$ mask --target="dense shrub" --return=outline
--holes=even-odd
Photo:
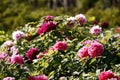
[[[106,29],[102,28],[99,24],[99,22],[98,21],[98,25],[91,24],[91,22],[86,20],[85,16],[82,14],[78,14],[83,16],[74,17],[68,16],[58,16],[54,17],[48,16],[43,17],[38,21],[25,24],[25,26],[21,28],[17,28],[17,30],[13,32],[11,37],[8,42],[3,43],[0,48],[0,67],[2,68],[0,71],[0,79],[2,79],[6,77],[13,77],[17,80],[24,80],[28,79],[29,80],[37,78],[37,79],[41,78],[41,76],[47,80],[47,78],[50,80],[57,80],[65,78],[63,79],[74,80],[72,79],[79,80],[87,80],[85,79],[93,80],[97,80],[100,74],[100,72],[109,70],[113,71],[116,77],[113,76],[109,78],[117,78],[120,74],[120,69],[118,68],[120,63],[120,36],[118,33],[114,32],[114,28]],[[96,26],[101,30],[100,32],[96,31],[96,27],[94,32],[98,35],[93,34],[89,31]],[[81,20],[83,20],[88,22],[81,23],[80,19]],[[79,55],[83,54],[83,56]],[[40,34],[39,32],[40,29]]]

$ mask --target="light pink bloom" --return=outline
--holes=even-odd
[[[0,59],[4,59],[8,57],[8,54],[4,52],[3,52],[1,53],[0,54]]]
[[[9,41],[4,42],[3,46],[6,47],[10,47],[14,45],[14,44],[11,40],[7,40]]]
[[[88,49],[88,53],[92,59],[93,58],[99,56],[103,53],[104,49],[103,45],[97,42],[94,42],[93,44],[92,42]]]
[[[17,41],[24,37],[24,33],[23,32],[18,30],[19,31],[14,31],[12,34],[12,38]]]
[[[55,43],[53,47],[55,51],[60,50],[58,51],[63,51],[67,49],[68,48],[68,44],[67,46],[66,42],[62,41],[57,41],[59,42]]]
[[[10,59],[11,63],[15,64],[16,63],[22,65],[20,64],[24,64],[24,58],[23,60],[22,56],[18,55],[12,55],[12,57]]]
[[[14,55],[18,54],[18,49],[14,46],[13,45],[10,49],[10,53],[14,53],[12,54]]]
[[[60,80],[68,80],[66,79],[68,78],[63,76],[58,79]]]
[[[3,80],[15,80],[15,78],[13,77],[7,77],[3,78]]]
[[[29,80],[48,80],[47,76],[43,74],[44,75],[34,76],[30,76],[26,79]]]
[[[115,78],[114,74],[110,71],[104,71],[102,72],[101,72],[99,76],[99,80],[116,80],[113,78]]]
[[[74,17],[71,17],[67,18],[67,21],[71,21],[75,22],[76,20],[76,18]]]
[[[67,24],[68,28],[71,28],[73,26],[75,26],[73,25],[77,22],[76,21],[75,17],[71,17],[67,18],[68,23],[67,21]]]
[[[84,46],[78,51],[78,56],[81,58],[89,56],[88,53],[88,47]]]
[[[94,35],[98,35],[102,32],[102,28],[97,25],[95,25],[90,29],[90,33]]]
[[[76,20],[78,20],[81,25],[85,24],[86,23],[86,19],[85,15],[81,14],[79,14],[75,16]]]

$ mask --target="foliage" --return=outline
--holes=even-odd
[[[68,10],[66,10],[62,7],[60,7],[54,10],[49,8],[46,2],[46,0],[37,0],[37,5],[35,5],[34,0],[2,0],[0,4],[0,22],[1,20],[0,26],[0,30],[4,30],[5,32],[10,33],[18,27],[20,26],[24,26],[25,23],[30,22],[35,22],[33,21],[39,20],[40,17],[47,15],[52,15],[56,16],[63,15],[73,15],[83,12],[81,13],[85,13],[87,17],[90,17],[95,16],[97,20],[101,22],[104,21],[109,21],[110,25],[114,27],[115,26],[120,24],[118,20],[119,18],[119,8],[112,8],[112,6],[108,7],[108,9],[104,6],[110,5],[110,1],[107,1],[107,3],[104,3],[103,0],[89,0],[91,1],[85,0],[76,0],[77,2],[77,6],[75,7],[69,7]]]
[[[7,40],[9,39],[8,34],[7,35],[4,31],[0,31],[0,44],[1,44]]]
[[[116,24],[118,27],[119,23],[118,19],[120,19],[120,17],[118,16],[120,13],[120,12],[119,8],[112,7],[110,8],[104,8],[103,2],[102,1],[98,1],[95,5],[95,7],[90,9],[87,11],[86,10],[86,15],[88,18],[91,17],[95,17],[95,20],[97,20],[101,22],[107,21],[108,23],[109,21],[110,26],[115,27],[116,27]],[[117,16],[117,17],[116,18],[116,16]]]

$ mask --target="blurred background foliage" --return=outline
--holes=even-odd
[[[0,3],[0,31],[4,31],[8,33],[11,33],[15,28],[20,26],[24,26],[24,24],[30,22],[34,22],[38,20],[43,16],[50,15],[57,16],[64,15],[68,15],[73,16],[77,14],[82,13],[86,15],[88,20],[90,20],[91,17],[100,22],[106,21],[109,22],[111,27],[119,26],[120,24],[120,4],[120,0],[1,0]]]

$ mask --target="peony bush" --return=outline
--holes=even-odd
[[[41,18],[40,21],[32,22],[24,25],[26,26],[17,28],[10,36],[10,38],[3,43],[0,47],[0,80],[120,80],[120,40],[119,27],[115,28],[110,28],[108,29],[101,26],[101,22],[94,23],[87,20],[84,14],[77,14],[79,15],[71,16],[46,16]]]

